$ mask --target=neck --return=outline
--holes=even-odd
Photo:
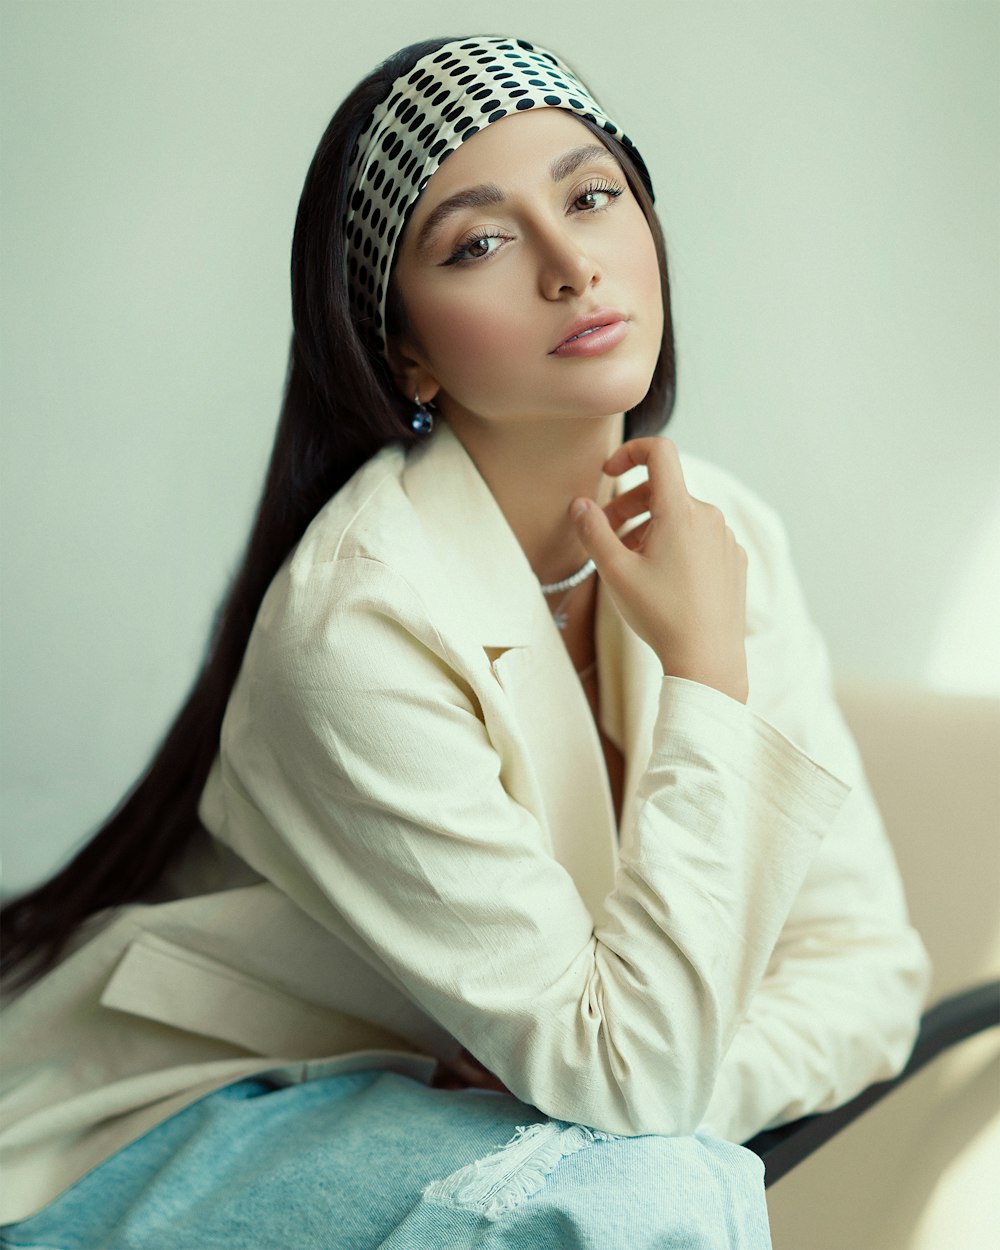
[[[603,507],[612,497],[614,480],[602,474],[602,465],[624,438],[624,414],[617,414],[604,418],[578,418],[532,421],[488,421],[463,413],[448,414],[448,422],[483,476],[540,582],[552,583],[573,574],[588,560],[568,513],[570,503],[577,495],[587,495]]]

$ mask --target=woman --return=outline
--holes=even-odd
[[[52,881],[7,909],[4,945],[16,996],[5,1018],[4,1235],[12,1245],[467,1245],[768,1244],[759,1164],[738,1144],[763,1127],[836,1105],[905,1063],[926,989],[927,959],[907,920],[896,869],[852,744],[833,701],[823,649],[804,609],[778,519],[729,475],[677,452],[659,433],[673,405],[674,368],[667,271],[648,172],[635,147],[558,57],[523,40],[484,36],[407,47],[360,84],[334,116],[308,172],[293,239],[293,340],[286,398],[258,519],[197,685],[145,777],[94,840]]]

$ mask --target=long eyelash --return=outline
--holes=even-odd
[[[578,199],[584,195],[596,192],[604,192],[610,194],[616,199],[624,193],[624,187],[619,184],[599,179],[595,179],[581,190],[575,198]]]
[[[470,258],[464,255],[468,248],[482,239],[487,238],[501,238],[505,237],[502,231],[486,231],[477,233],[462,241],[448,259],[441,263],[446,266],[462,263],[475,263],[486,258]],[[585,195],[600,192],[609,194],[615,199],[619,198],[624,192],[625,188],[618,184],[600,179],[594,179],[578,192],[574,199],[575,201]]]
[[[475,263],[475,260],[485,258],[468,258],[463,255],[467,249],[480,240],[486,238],[502,238],[506,236],[500,231],[482,231],[476,233],[460,242],[450,257],[442,263],[446,265],[451,265],[467,260],[471,263]]]

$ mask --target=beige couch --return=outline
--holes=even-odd
[[[774,1250],[988,1250],[1000,1244],[1000,1037],[994,1028],[942,1055],[770,1188],[768,1194]],[[1000,701],[883,687],[842,686],[840,701],[858,742],[895,848],[914,921],[936,966],[930,1002],[1000,975]]]

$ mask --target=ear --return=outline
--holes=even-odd
[[[387,341],[387,355],[390,371],[398,389],[411,404],[417,395],[422,404],[430,403],[440,390],[440,385],[424,361],[418,349],[405,340],[391,339]]]

